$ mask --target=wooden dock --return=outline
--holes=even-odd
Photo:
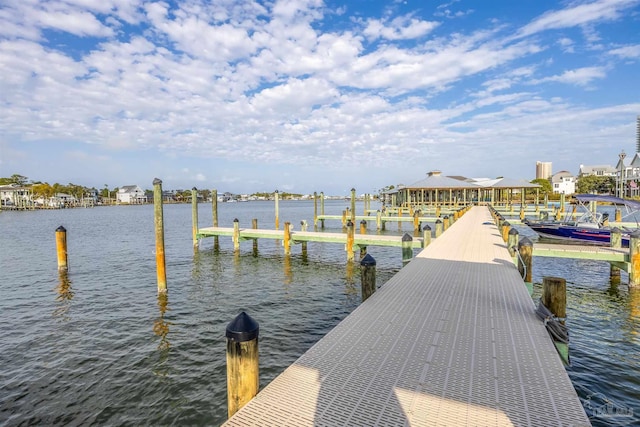
[[[323,338],[262,390],[254,399],[227,421],[226,426],[446,426],[450,425],[501,426],[586,426],[590,423],[543,323],[536,317],[534,304],[486,207],[475,207],[463,216]]]

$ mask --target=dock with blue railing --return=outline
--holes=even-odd
[[[479,425],[504,426],[591,425],[543,322],[535,315],[535,306],[501,235],[486,207],[474,207],[461,217],[385,284],[228,420],[226,426],[330,426]]]

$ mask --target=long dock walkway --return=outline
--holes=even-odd
[[[460,219],[258,394],[253,400],[227,421],[226,426],[438,426],[460,425],[481,426],[582,426],[591,425],[543,324],[534,314],[534,304],[486,207],[474,207]]]

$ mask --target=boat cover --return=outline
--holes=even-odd
[[[578,194],[573,196],[581,202],[588,202],[595,201],[593,202],[611,203],[617,205],[622,205],[626,206],[634,211],[640,211],[640,202],[631,200],[624,199],[612,196],[605,195],[583,194]]]

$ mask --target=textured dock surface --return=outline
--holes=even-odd
[[[225,424],[230,426],[446,426],[450,425],[495,426],[585,426],[590,424],[561,361],[541,321],[535,316],[533,303],[486,208],[475,206],[373,295],[261,391],[256,397]]]

